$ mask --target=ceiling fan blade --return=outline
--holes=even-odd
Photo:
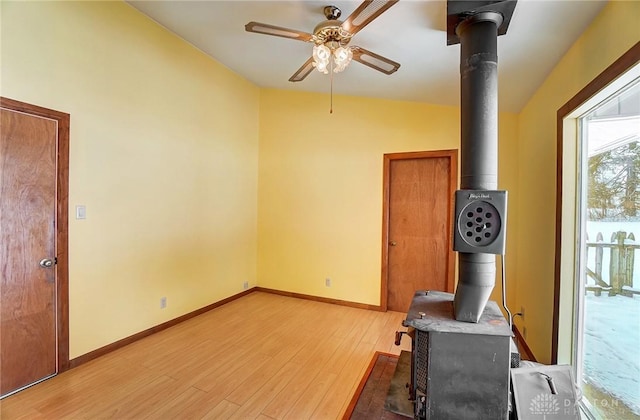
[[[245,29],[247,32],[251,32],[287,38],[294,39],[307,42],[311,41],[313,37],[312,34],[296,30],[252,21],[245,25]]]
[[[306,78],[314,69],[313,62],[313,57],[310,57],[289,79],[290,82],[299,82]]]
[[[351,50],[353,54],[353,59],[361,63],[374,69],[389,75],[399,70],[400,64],[394,61],[357,46],[352,46]]]
[[[353,35],[359,31],[385,11],[399,1],[397,0],[365,0],[343,23],[340,27]]]

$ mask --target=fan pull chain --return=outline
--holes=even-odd
[[[331,60],[330,63],[330,114],[334,113],[333,112],[333,73],[334,75],[333,66],[333,60]]]

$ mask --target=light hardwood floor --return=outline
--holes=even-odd
[[[259,292],[255,292],[190,320],[136,342],[0,401],[0,419],[200,419],[341,419],[375,351],[397,354],[410,348],[410,339],[404,336],[401,346],[394,346],[394,332],[401,329],[405,314],[397,312],[376,312]]]

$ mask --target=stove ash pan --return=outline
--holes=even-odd
[[[403,325],[414,329],[412,344],[410,398],[414,400],[415,419],[507,419],[509,414],[509,379],[511,359],[511,332],[496,303],[489,301],[478,323],[471,324],[455,320],[453,312],[453,294],[434,291],[417,291]]]

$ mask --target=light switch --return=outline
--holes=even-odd
[[[76,208],[76,219],[80,220],[81,219],[86,219],[86,206],[84,205],[77,205]]]

